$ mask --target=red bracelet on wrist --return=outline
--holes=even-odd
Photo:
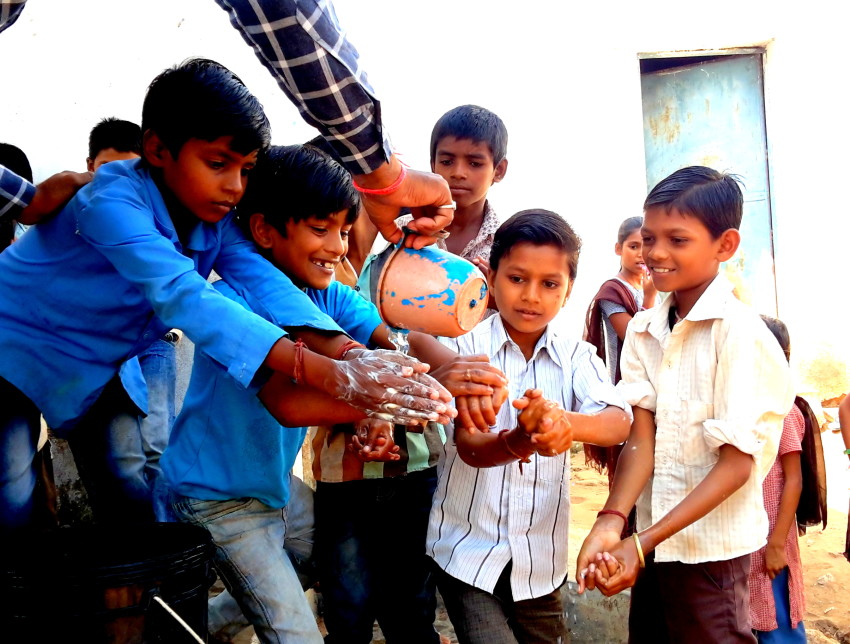
[[[299,338],[295,343],[295,355],[293,371],[293,381],[297,384],[304,384],[304,361],[303,352],[305,345],[302,339]]]
[[[613,515],[621,518],[624,522],[624,524],[628,524],[628,519],[626,515],[619,511],[610,509],[602,509],[597,514],[597,518],[598,518],[604,515]]]
[[[359,192],[366,195],[381,196],[390,194],[398,190],[407,175],[407,171],[405,166],[401,164],[401,172],[392,184],[383,188],[377,189],[370,189],[361,186],[352,180],[353,187]]]
[[[336,360],[344,360],[346,356],[351,349],[358,348],[364,348],[364,344],[351,340],[341,346],[337,352],[334,358]]]

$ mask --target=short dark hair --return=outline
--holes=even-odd
[[[487,144],[493,157],[494,166],[499,164],[506,156],[508,137],[507,130],[502,120],[494,113],[482,107],[474,105],[463,105],[446,112],[437,122],[432,131],[430,143],[430,161],[435,162],[437,145],[444,138],[450,136],[460,139],[469,139],[476,143],[483,142]]]
[[[515,245],[525,242],[538,246],[551,245],[564,252],[568,257],[567,261],[571,280],[575,280],[582,241],[570,225],[558,214],[544,209],[530,209],[516,213],[504,222],[496,231],[490,257],[491,270],[496,271],[502,258],[509,253]]]
[[[777,340],[786,358],[790,362],[791,349],[790,336],[787,326],[781,320],[762,314],[760,317]]]
[[[350,173],[328,155],[309,145],[293,145],[289,146],[272,146],[260,160],[250,176],[245,194],[237,207],[240,225],[249,237],[250,216],[257,213],[263,214],[267,222],[285,236],[287,221],[298,222],[311,217],[323,219],[336,212],[347,210],[346,223],[353,224],[359,213],[360,197],[353,185]]]
[[[190,139],[212,141],[225,136],[233,137],[231,146],[234,151],[245,154],[257,149],[266,150],[270,142],[270,124],[260,103],[235,74],[217,62],[208,59],[194,58],[163,71],[150,84],[144,101],[142,115],[142,132],[153,131],[157,134],[172,155],[176,157],[185,143]]]
[[[719,238],[727,229],[740,229],[743,211],[743,196],[737,175],[719,172],[704,166],[689,166],[676,171],[661,181],[651,190],[644,203],[644,210],[662,205],[668,212],[675,207],[679,212],[698,218],[706,227],[714,239]]]
[[[8,169],[31,183],[33,182],[33,176],[31,166],[27,156],[21,149],[14,145],[7,143],[0,143],[0,163]]]
[[[97,123],[90,132],[89,139],[88,158],[94,160],[101,151],[112,148],[120,152],[128,152],[141,155],[141,127],[135,123],[113,117],[106,117]]]
[[[640,229],[643,223],[643,218],[639,216],[635,216],[627,219],[622,222],[618,230],[617,239],[618,244],[622,245],[633,232]]]

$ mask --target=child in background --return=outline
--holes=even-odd
[[[818,454],[804,448],[806,442],[811,443],[819,425],[808,404],[798,396],[791,411],[785,418],[777,458],[763,483],[764,502],[769,522],[768,545],[753,553],[749,577],[751,625],[760,643],[765,644],[777,642],[806,642],[805,628],[802,621],[805,608],[802,567],[798,539],[798,520],[803,532],[810,523],[801,521],[798,508],[816,507],[826,527],[825,487],[809,486],[805,493],[815,495],[814,504],[802,498],[804,491],[803,462],[809,472],[814,464],[816,480]],[[787,328],[780,320],[762,315],[762,319],[780,344],[786,359],[790,360],[790,340]]]
[[[592,345],[562,336],[549,325],[567,301],[577,272],[580,240],[561,216],[547,210],[528,210],[515,214],[496,230],[490,261],[489,285],[500,312],[483,321],[465,336],[442,341],[462,355],[488,352],[492,363],[507,374],[513,406],[503,405],[492,432],[471,431],[455,423],[453,435],[446,441],[428,532],[427,554],[436,562],[437,583],[460,643],[561,642],[568,638],[560,590],[567,573],[570,462],[568,449],[573,439],[612,446],[628,436],[629,408],[615,389]]]
[[[0,256],[0,397],[5,401],[0,416],[0,531],[13,531],[30,527],[34,479],[33,462],[41,412],[53,430],[67,435],[75,426],[105,426],[101,421],[134,408],[116,375],[119,364],[143,350],[170,328],[180,328],[209,355],[225,366],[245,388],[266,372],[261,367],[298,376],[298,381],[371,412],[386,411],[402,422],[412,417],[438,420],[450,396],[413,360],[389,363],[374,352],[339,362],[298,347],[286,338],[281,326],[302,325],[342,335],[340,328],[254,250],[232,220],[231,211],[244,192],[248,173],[269,141],[269,124],[259,103],[233,73],[211,60],[193,59],[160,74],[149,87],[143,107],[143,159],[109,164],[55,217],[34,228]],[[266,320],[219,295],[205,280],[213,269],[265,312]],[[403,386],[406,396],[394,392]]]
[[[656,292],[642,257],[642,239],[640,229],[643,221],[642,217],[631,217],[622,222],[618,231],[615,252],[620,259],[620,269],[617,275],[603,283],[590,305],[587,312],[584,339],[596,347],[597,355],[606,363],[612,384],[620,381],[620,356],[627,327],[633,316],[639,311],[651,308],[654,304]],[[601,447],[589,445],[585,449],[585,460],[601,472],[607,470],[610,485],[613,481],[616,464],[623,446]]]
[[[644,203],[643,258],[659,291],[672,293],[661,305],[635,316],[628,327],[621,360],[622,380],[618,386],[633,406],[634,419],[628,441],[619,460],[611,494],[579,553],[576,576],[580,592],[598,587],[608,596],[632,586],[629,626],[630,642],[755,642],[749,623],[749,595],[747,584],[751,553],[764,545],[768,529],[761,484],[776,457],[783,419],[794,401],[788,364],[775,340],[754,310],[734,298],[730,282],[719,274],[721,263],[732,258],[739,246],[744,197],[734,177],[699,165],[676,171],[653,188]],[[626,514],[637,503],[637,533],[621,541]]]
[[[174,495],[173,509],[180,520],[201,525],[209,531],[216,545],[215,564],[228,590],[210,601],[210,630],[217,639],[228,639],[245,627],[244,614],[262,642],[321,642],[321,637],[301,587],[312,583],[313,505],[312,492],[290,473],[310,422],[352,422],[359,417],[349,407],[315,396],[321,392],[304,389],[294,391],[290,378],[274,376],[261,387],[246,389],[238,386],[224,368],[198,350],[185,402],[163,460],[163,468]],[[333,278],[335,267],[345,254],[348,234],[359,213],[360,200],[347,171],[324,154],[306,146],[274,147],[254,172],[244,200],[240,204],[240,223],[269,261],[306,294],[319,310],[333,318],[353,339],[343,336],[325,339],[332,352],[353,354],[369,344],[391,347],[375,307]],[[215,283],[214,290],[249,310],[249,303],[224,280]],[[296,325],[286,328],[294,336],[305,337],[312,330]],[[456,358],[432,339],[422,335],[423,343],[431,343],[441,355]],[[374,444],[364,441],[377,452],[390,450],[392,446]],[[493,392],[485,383],[473,391],[481,395]],[[501,382],[501,375],[490,368],[493,382]],[[362,505],[348,503],[360,512]],[[402,583],[392,590],[403,592]]]
[[[107,117],[98,122],[91,131],[89,137],[89,150],[86,162],[88,171],[94,172],[101,166],[112,161],[129,160],[141,157],[141,128],[135,123],[113,117]]]

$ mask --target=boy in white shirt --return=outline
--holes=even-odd
[[[558,214],[543,210],[529,210],[515,214],[497,229],[491,251],[489,284],[500,313],[484,320],[468,334],[446,342],[461,355],[484,354],[507,375],[513,406],[502,405],[495,430],[484,433],[457,426],[447,441],[431,513],[426,553],[436,561],[437,584],[460,643],[492,644],[496,642],[566,641],[567,632],[559,590],[566,576],[569,511],[569,448],[573,439],[605,445],[619,444],[626,438],[630,417],[627,406],[611,383],[606,368],[590,344],[561,336],[549,324],[567,301],[576,275],[581,240]]]
[[[762,499],[762,481],[776,457],[783,419],[795,399],[786,359],[756,312],[733,297],[731,284],[719,273],[720,264],[734,256],[740,242],[743,195],[734,177],[696,165],[679,170],[658,183],[644,203],[643,256],[658,290],[672,294],[663,304],[633,317],[627,331],[621,362],[621,390],[633,406],[634,420],[606,505],[582,547],[576,568],[580,590],[597,587],[608,596],[633,585],[629,626],[630,642],[756,642],[749,625],[747,580],[750,553],[765,545],[768,525]],[[637,535],[621,541],[622,518],[637,501]]]

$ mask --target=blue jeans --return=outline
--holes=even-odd
[[[148,392],[148,416],[142,416],[127,395],[117,378],[108,385],[99,399],[68,437],[81,478],[87,490],[96,519],[103,522],[167,521],[172,520],[159,464],[159,460],[168,442],[175,415],[176,352],[174,343],[160,338],[138,357]]]
[[[290,480],[291,492],[289,504],[283,509],[272,508],[253,498],[246,498],[223,501],[207,501],[174,495],[172,506],[175,515],[181,521],[202,526],[210,532],[216,547],[213,563],[228,590],[209,601],[209,632],[226,641],[251,624],[262,643],[321,644],[322,640],[312,611],[302,589],[312,584],[309,578],[313,545],[313,491],[293,475]]]
[[[436,467],[398,477],[316,484],[316,546],[325,621],[329,633],[325,644],[372,642],[373,623],[377,619],[388,644],[439,644],[439,636],[433,626],[436,607],[435,586],[425,548],[431,503],[437,480]]]
[[[34,462],[40,429],[40,413],[32,401],[15,387],[0,377],[0,461],[0,534],[7,534],[11,531],[29,527],[31,523],[33,510],[33,496],[36,484],[36,474]]]

